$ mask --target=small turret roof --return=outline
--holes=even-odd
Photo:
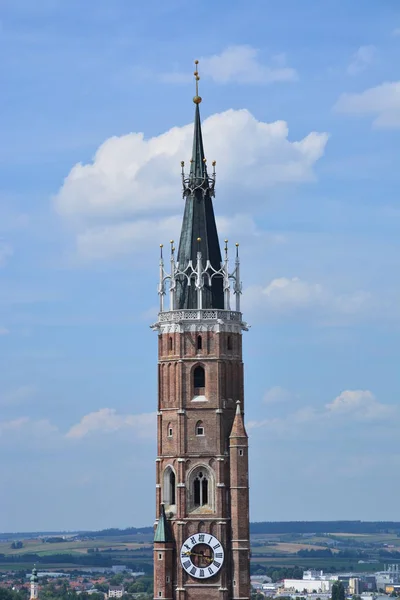
[[[164,504],[161,504],[160,512],[160,516],[158,522],[154,538],[154,542],[169,543],[174,541],[171,527],[165,513]]]
[[[241,410],[241,406],[240,401],[237,401],[236,406],[236,412],[235,416],[230,435],[230,438],[248,438],[246,431]]]

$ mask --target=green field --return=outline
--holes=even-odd
[[[256,534],[251,536],[252,563],[263,566],[314,568],[330,571],[349,570],[361,572],[375,571],[383,568],[383,563],[400,562],[400,556],[396,556],[400,548],[400,539],[395,533],[357,534],[342,533],[308,535],[284,533],[282,534]],[[152,563],[152,534],[132,534],[76,539],[53,543],[45,542],[41,538],[18,540],[23,542],[23,548],[11,549],[11,541],[0,541],[0,555],[4,555],[0,562],[0,570],[28,570],[32,568],[32,561],[38,562],[41,569],[59,570],[93,566],[110,566],[114,564],[125,564],[129,567],[146,566],[148,571]],[[359,562],[361,556],[366,561],[374,559],[375,563]]]
[[[96,540],[78,540],[55,543],[44,543],[39,539],[31,539],[23,541],[24,547],[20,549],[14,549],[10,548],[10,542],[0,542],[0,554],[15,555],[22,555],[28,553],[34,553],[43,556],[62,553],[67,554],[86,554],[89,549],[99,548],[99,550],[111,549],[113,551],[135,550],[152,547],[150,543],[141,543],[127,540],[119,541],[120,539],[111,538],[103,539]]]

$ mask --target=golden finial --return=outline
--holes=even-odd
[[[163,248],[163,244],[160,244],[160,248]]]
[[[212,162],[212,166],[215,167],[216,165],[216,160],[213,160]]]
[[[201,237],[198,237],[197,240],[197,242],[201,242]]]
[[[193,102],[196,104],[200,104],[202,100],[203,99],[199,96],[198,89],[198,83],[200,79],[198,72],[198,68],[197,66],[199,61],[197,60],[195,60],[195,65],[196,65],[194,73],[196,84],[196,94],[194,98],[193,97]]]

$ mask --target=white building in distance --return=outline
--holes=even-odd
[[[109,587],[108,598],[120,598],[123,596],[124,592],[124,586],[120,585],[116,586],[111,586]]]
[[[337,581],[338,577],[334,575],[324,575],[323,571],[308,570],[303,572],[303,579],[284,579],[284,590],[289,592],[302,593],[328,593],[332,590],[332,585]]]

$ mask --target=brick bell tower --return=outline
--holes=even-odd
[[[189,173],[185,174],[182,161],[182,178],[185,207],[177,257],[172,240],[169,270],[165,268],[161,245],[159,296],[160,306],[158,321],[151,327],[158,332],[158,455],[156,461],[156,504],[157,516],[154,543],[154,598],[158,600],[250,600],[250,569],[248,459],[248,440],[243,421],[244,399],[242,349],[242,331],[247,329],[240,310],[241,289],[238,244],[236,246],[235,267],[230,271],[227,240],[222,260],[212,201],[215,185],[215,161],[212,174],[208,174],[203,145],[199,107],[197,60],[193,150]],[[236,306],[231,310],[231,292]],[[168,290],[169,306],[164,305]]]

